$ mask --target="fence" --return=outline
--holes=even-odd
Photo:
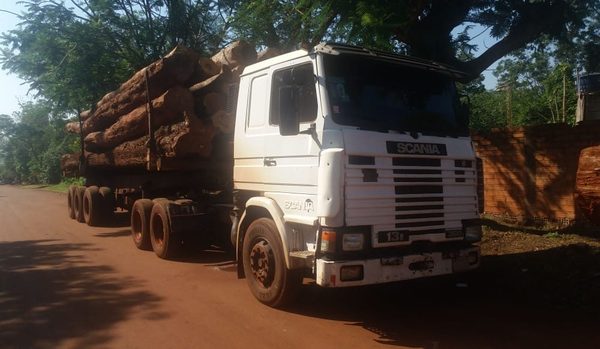
[[[482,160],[484,192],[484,213],[512,217],[522,221],[528,221],[540,219],[556,221],[576,221],[584,218],[577,209],[574,199],[576,174],[580,149],[594,145],[600,145],[600,123],[594,122],[573,127],[563,124],[544,125],[524,128],[495,130],[485,133],[474,134],[473,138],[477,154]]]

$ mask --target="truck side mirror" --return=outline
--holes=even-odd
[[[298,112],[295,104],[295,89],[291,86],[280,87],[279,94],[279,128],[280,134],[284,136],[291,135],[297,135],[299,132],[299,127]]]

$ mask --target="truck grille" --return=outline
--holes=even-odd
[[[372,225],[375,237],[379,231],[401,230],[408,233],[413,241],[423,235],[442,234],[448,229],[458,229],[462,227],[461,219],[474,218],[477,211],[475,165],[470,160],[446,158],[394,157],[349,157],[346,172],[346,185],[345,189],[346,203],[346,225]],[[374,246],[378,244],[377,239],[373,238]],[[430,235],[427,239],[432,239]]]

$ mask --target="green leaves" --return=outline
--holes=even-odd
[[[125,0],[73,0],[62,2],[50,0],[34,0],[24,2],[27,11],[20,17],[21,22],[18,28],[3,34],[0,39],[1,46],[0,61],[3,69],[13,72],[29,83],[38,96],[52,100],[55,107],[66,112],[88,108],[107,92],[114,89],[135,71],[155,60],[180,43],[206,53],[215,51],[223,38],[224,21],[216,1],[197,1],[175,0],[153,1]]]
[[[45,100],[34,103],[30,102],[22,105],[22,110],[11,117],[4,115],[0,115],[0,180],[4,182],[31,183],[59,183],[61,175],[59,158],[62,154],[76,150],[76,137],[72,135],[66,135],[63,130],[66,116],[52,112],[53,105]]]

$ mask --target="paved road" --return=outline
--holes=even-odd
[[[487,288],[484,284],[488,278],[477,276],[466,285],[457,284],[454,278],[354,289],[330,290],[305,284],[300,302],[286,311],[272,309],[258,303],[251,295],[244,280],[237,280],[234,265],[223,252],[199,251],[176,261],[159,260],[152,252],[137,251],[133,246],[126,226],[92,228],[68,219],[65,194],[0,185],[0,348],[350,348],[399,347],[438,348],[597,347],[600,343],[597,324],[578,313],[565,313],[517,300],[518,295],[505,295]]]

